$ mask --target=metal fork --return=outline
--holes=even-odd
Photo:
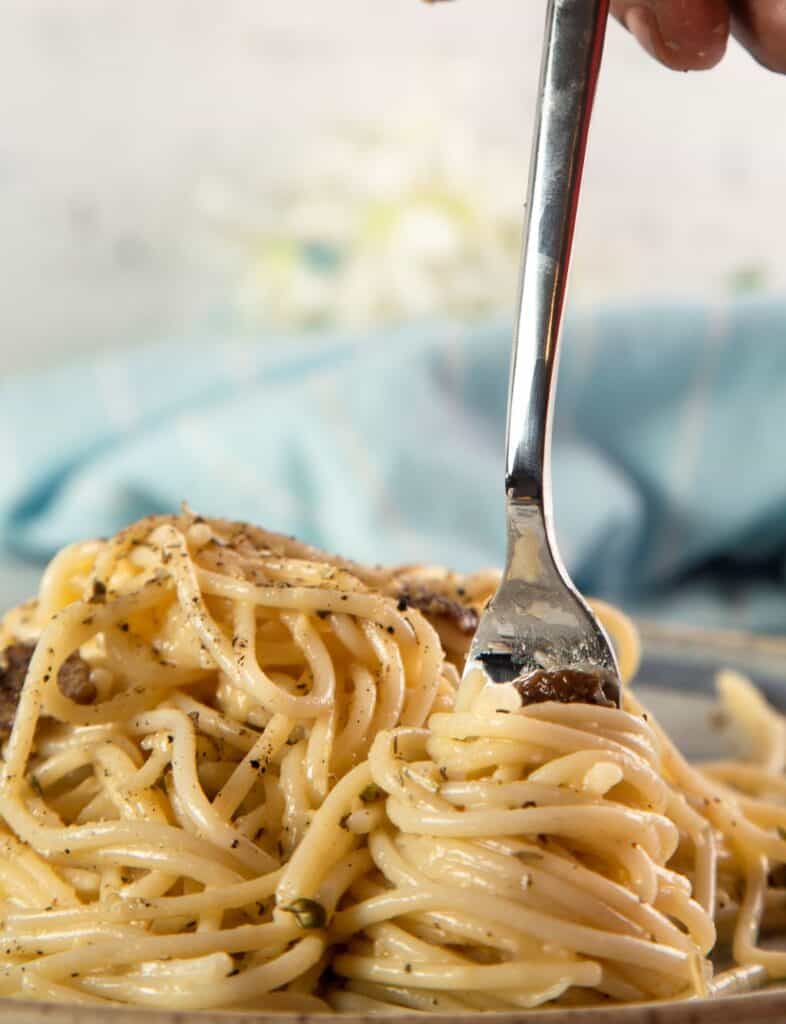
[[[553,529],[550,466],[551,423],[557,372],[559,337],[571,248],[593,99],[601,58],[610,0],[549,0],[530,180],[519,299],[519,312],[512,359],[508,412],[506,477],[508,550],[504,577],[476,632],[464,674],[481,667],[493,683],[514,681],[525,702],[553,699],[619,704],[620,690],[615,657],[603,629],[570,580],[560,560]]]

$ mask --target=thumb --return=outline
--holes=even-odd
[[[728,0],[612,0],[612,11],[651,56],[673,70],[703,70],[715,66],[724,55],[730,32]]]

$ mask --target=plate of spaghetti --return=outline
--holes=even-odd
[[[479,613],[497,585],[494,571],[464,576],[433,566],[364,567],[247,524],[198,517],[187,511],[143,520],[110,539],[74,544],[52,559],[35,599],[7,613],[0,626],[0,921],[0,1018],[17,1021],[135,1021],[141,1007],[158,1024],[206,1010],[239,1020],[272,1015],[438,1015],[568,1022],[765,1020],[786,1013],[786,953],[776,937],[786,931],[786,797],[784,719],[762,692],[737,670],[720,672],[715,699],[693,692],[688,639],[683,693],[632,684],[640,662],[639,634],[625,616],[601,602],[594,604],[616,647],[625,686],[623,709],[551,701],[522,707],[516,689],[460,676]]]

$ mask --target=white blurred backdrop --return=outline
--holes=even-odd
[[[544,0],[464,0],[426,7],[415,0],[133,0],[4,0],[0,12],[0,339],[5,370],[39,366],[83,352],[203,330],[358,321],[442,313],[475,314],[511,304],[537,73]],[[573,301],[634,300],[786,286],[786,260],[782,256],[786,154],[782,133],[786,80],[765,73],[735,46],[721,69],[703,75],[675,75],[652,64],[616,24],[610,31],[591,147],[575,262]]]

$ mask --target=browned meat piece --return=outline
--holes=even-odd
[[[405,586],[399,593],[400,601],[405,604],[416,608],[428,616],[448,619],[461,632],[468,635],[474,634],[480,619],[476,610],[463,604],[459,601],[426,586]]]
[[[4,665],[0,674],[0,734],[5,735],[10,731],[14,718],[19,696],[34,648],[29,645],[19,643],[11,645],[4,650],[1,657]]]
[[[91,669],[88,663],[83,660],[78,653],[73,653],[62,665],[58,674],[58,686],[63,695],[78,704],[83,705],[90,704],[95,701],[97,694],[95,686],[90,680]]]
[[[12,727],[21,690],[35,649],[34,644],[16,643],[7,647],[0,655],[0,736],[8,735]],[[91,704],[96,699],[96,688],[90,680],[90,666],[75,652],[63,664],[58,674],[58,684],[63,695],[80,704]]]
[[[573,670],[549,671],[537,671],[516,680],[513,684],[521,696],[525,705],[552,701],[564,703],[580,703],[611,707],[617,707],[616,701],[607,695],[609,688],[618,685],[615,681],[598,673]]]

